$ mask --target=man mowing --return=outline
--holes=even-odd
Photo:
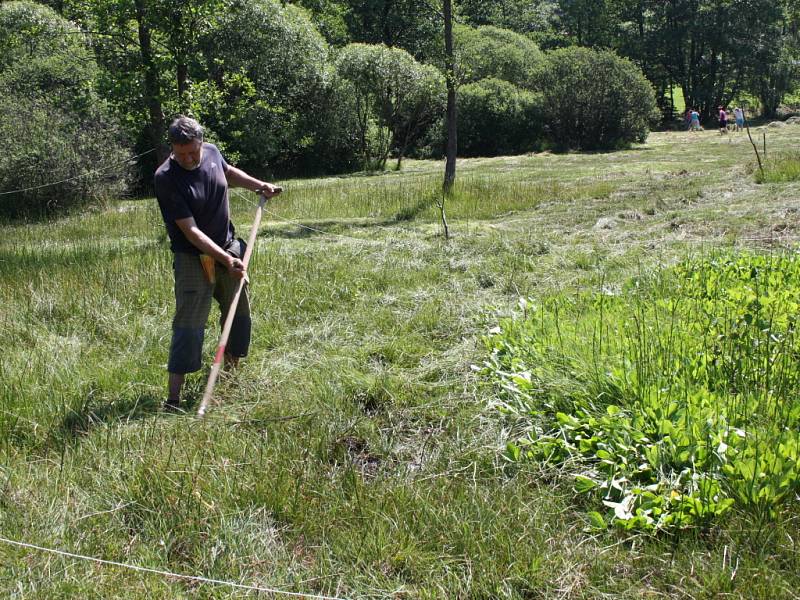
[[[174,255],[174,272],[176,309],[172,325],[172,336],[168,366],[168,390],[167,409],[178,409],[185,374],[200,370],[205,326],[209,315],[212,297],[219,303],[221,312],[220,323],[224,322],[240,280],[246,276],[242,259],[244,252],[243,242],[235,237],[235,230],[230,218],[228,187],[242,187],[270,198],[281,192],[279,187],[252,177],[243,171],[227,164],[215,145],[203,142],[203,129],[196,120],[180,116],[171,123],[167,134],[173,152],[157,170],[155,176],[155,191]],[[247,355],[250,343],[251,325],[248,293],[246,284],[237,307],[225,355],[225,365],[235,366],[240,358]]]

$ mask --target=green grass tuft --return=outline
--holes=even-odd
[[[763,171],[756,169],[755,176],[755,181],[760,184],[767,183],[785,183],[789,182],[800,181],[800,153],[796,152],[790,152],[774,157],[770,157],[765,163]]]

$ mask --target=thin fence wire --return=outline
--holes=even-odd
[[[609,245],[614,248],[638,247],[652,245],[683,244],[708,245],[712,246],[729,245],[746,242],[762,242],[795,244],[800,243],[800,238],[794,238],[790,236],[770,236],[766,237],[736,238],[732,239],[699,237],[690,239],[664,238],[653,240],[644,240],[611,242]],[[134,156],[105,170],[99,172],[91,171],[74,177],[30,187],[0,192],[0,196],[36,190],[54,186],[86,177],[103,175],[124,164],[137,160],[157,150],[152,148],[144,152]],[[371,244],[383,244],[382,240],[359,237],[322,230],[282,216],[264,207],[264,212],[280,222],[292,225],[305,230],[322,235]],[[249,203],[253,202],[239,190],[233,190],[234,194]]]
[[[323,235],[358,241],[358,242],[374,244],[383,244],[383,240],[378,240],[346,235],[319,229],[306,225],[298,221],[288,219],[266,208],[266,205],[263,209],[264,213],[268,214],[276,220],[283,223],[292,225],[302,229]],[[234,194],[248,203],[255,204],[245,194],[238,190],[233,190]]]
[[[8,545],[66,557],[76,560],[123,568],[129,570],[157,575],[163,577],[167,577],[240,589],[282,596],[315,600],[347,600],[346,598],[340,597],[287,591],[274,588],[243,584],[201,576],[185,575],[164,570],[97,558],[19,541],[13,540],[0,536],[0,542]]]
[[[42,189],[54,186],[92,176],[100,176],[109,173],[123,165],[135,161],[148,154],[154,152],[157,148],[153,148],[142,153],[129,158],[119,163],[113,165],[107,169],[98,171],[93,170],[76,176],[35,186],[0,192],[0,196],[20,193]]]
[[[683,244],[717,246],[734,245],[744,243],[765,243],[800,244],[800,237],[772,235],[773,236],[727,238],[723,237],[717,238],[704,237],[686,238],[669,238],[647,239],[630,241],[626,240],[616,241],[604,239],[582,242],[586,244],[604,242],[611,248],[630,248],[655,245],[665,245],[669,244],[678,245]],[[298,221],[286,218],[264,207],[264,212],[270,215],[277,221],[295,226],[302,229],[316,233],[369,244],[386,243],[382,240],[351,236],[323,230],[306,225]],[[233,190],[234,194],[248,203],[255,204],[251,199],[238,190]],[[576,244],[582,244],[579,240]]]
[[[217,410],[212,414],[207,414],[203,420],[198,420],[192,406],[188,406],[177,409],[166,410],[162,408],[151,410],[146,413],[134,415],[133,412],[119,414],[119,423],[127,423],[133,418],[166,416],[184,420],[193,425],[201,423],[208,423],[231,426],[250,426],[285,423],[319,416],[320,412],[315,410],[296,414],[280,415],[251,416],[252,412],[244,412],[242,410],[253,407],[240,403],[235,405],[230,413],[226,414]],[[5,409],[0,409],[1,413],[15,420],[21,420],[37,429],[43,430],[47,427],[43,423]],[[68,411],[65,416],[80,415],[73,411]]]

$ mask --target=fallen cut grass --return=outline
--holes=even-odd
[[[48,223],[0,225],[0,345],[0,535],[123,562],[300,592],[355,598],[578,598],[739,595],[760,598],[790,597],[799,588],[796,501],[790,498],[769,526],[736,509],[712,527],[669,538],[586,531],[587,499],[573,491],[573,478],[531,462],[512,464],[504,456],[507,442],[522,435],[524,422],[496,413],[496,393],[482,384],[471,367],[486,360],[479,339],[523,298],[618,289],[641,269],[675,264],[700,245],[787,243],[798,235],[797,182],[758,187],[739,166],[751,159],[746,137],[721,140],[717,133],[653,135],[648,144],[620,153],[521,156],[460,161],[457,192],[448,203],[452,240],[443,241],[436,206],[441,164],[409,160],[404,172],[285,182],[287,192],[269,205],[251,264],[254,329],[252,352],[237,374],[221,378],[208,420],[161,414],[172,305],[171,256],[154,200],[133,201]],[[15,598],[233,598],[238,592],[0,546],[0,596]],[[253,215],[255,196],[233,196],[234,221],[243,236]],[[207,373],[190,376],[186,400],[196,407]],[[781,130],[769,142],[777,152],[795,144],[791,131]],[[210,359],[220,329],[211,316],[205,354]]]

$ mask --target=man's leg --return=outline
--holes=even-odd
[[[185,378],[185,374],[181,373],[168,373],[168,396],[167,405],[178,406],[180,402],[180,394]]]
[[[168,367],[168,404],[175,406],[179,405],[181,389],[187,373],[195,372],[201,368],[202,349],[204,336],[204,330],[211,304],[212,288],[204,273],[198,256],[182,253],[175,253],[175,284],[176,312],[173,321],[173,330]]]
[[[247,356],[249,349],[251,334],[251,321],[249,299],[249,287],[246,282],[240,296],[227,345],[225,355],[225,367],[230,368],[237,368],[240,358]],[[216,275],[217,281],[214,290],[214,297],[220,305],[220,326],[223,326],[238,286],[238,280],[234,280],[223,267],[219,266]]]

